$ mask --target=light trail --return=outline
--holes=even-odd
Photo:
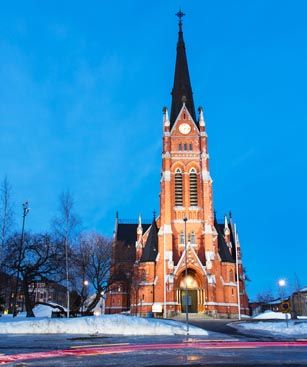
[[[203,350],[210,349],[244,349],[267,348],[277,348],[284,347],[288,348],[301,347],[307,348],[307,341],[280,341],[252,342],[228,341],[210,342],[206,341],[200,342],[190,341],[192,342],[166,343],[139,344],[117,345],[113,345],[84,347],[73,349],[55,350],[43,352],[39,352],[0,356],[0,364],[4,365],[8,363],[32,360],[44,359],[48,358],[93,356],[126,353],[135,352],[160,350],[189,349]]]

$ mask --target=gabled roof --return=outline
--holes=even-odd
[[[116,240],[113,255],[113,260],[116,264],[116,262],[134,262],[136,255],[136,250],[135,245],[137,238],[137,231],[138,223],[132,223],[134,224],[126,223],[120,223],[117,225]],[[150,224],[142,224],[143,232],[145,232],[149,228]]]
[[[215,227],[217,231],[218,235],[218,248],[219,254],[221,258],[222,262],[226,262],[235,263],[235,260],[231,254],[227,245],[224,238],[224,224],[218,224],[215,220]]]
[[[176,60],[173,89],[171,93],[172,97],[171,113],[170,118],[170,127],[171,129],[176,120],[181,109],[183,104],[183,99],[185,102],[185,104],[190,114],[197,126],[198,126],[198,122],[196,120],[195,110],[192,89],[190,79],[187,59],[182,29],[182,23],[180,20],[179,25]]]
[[[156,222],[156,221],[155,217],[151,225],[146,243],[144,248],[143,249],[142,255],[140,261],[143,262],[154,262],[156,259],[158,252],[158,228]]]
[[[116,239],[125,243],[127,245],[125,246],[131,245],[135,245],[135,243],[137,239],[137,231],[138,223],[119,223],[117,228]],[[149,228],[150,224],[142,224],[143,232],[144,234],[148,228]]]

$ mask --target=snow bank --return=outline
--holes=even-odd
[[[55,308],[47,305],[39,304],[33,308],[33,310],[35,317],[51,317],[53,311],[61,311],[61,309],[59,308]]]
[[[253,317],[253,319],[270,319],[285,320],[286,318],[286,314],[284,313],[279,312],[275,312],[268,310],[269,311],[265,311],[265,312]],[[291,314],[287,314],[288,316],[288,320],[291,319]]]
[[[185,335],[185,324],[176,321],[157,319],[145,319],[137,317],[133,317],[120,315],[103,315],[98,317],[92,316],[67,319],[49,318],[30,318],[21,320],[0,318],[0,334],[93,334],[116,335],[132,335],[136,336],[155,335]],[[208,335],[207,331],[190,325],[190,335]]]
[[[263,334],[270,334],[278,336],[297,337],[307,337],[307,322],[302,322],[291,320],[288,321],[288,328],[285,321],[269,322],[252,322],[229,324],[233,327],[243,332],[249,332],[253,331]]]

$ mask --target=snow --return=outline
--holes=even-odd
[[[265,312],[253,317],[253,319],[273,319],[282,320],[286,319],[286,314],[284,313],[279,312],[275,312],[268,310],[269,311],[265,311]],[[288,313],[288,319],[291,319],[291,314]]]
[[[53,311],[57,312],[62,311],[58,308],[54,308],[47,305],[40,304],[36,306],[35,306],[33,310],[35,317],[51,317]]]
[[[137,317],[118,315],[102,315],[100,316],[93,316],[74,318],[69,319],[63,318],[50,318],[46,317],[34,318],[16,318],[12,320],[11,318],[0,318],[0,334],[92,334],[115,335],[131,335],[135,336],[156,335],[185,335],[185,324],[171,320],[155,319],[148,319]],[[207,331],[190,325],[190,335],[207,336]]]
[[[272,336],[287,337],[294,337],[303,338],[307,337],[307,322],[301,321],[289,320],[288,324],[284,321],[278,321],[272,322],[266,321],[252,322],[234,323],[229,325],[245,333],[254,331],[258,334],[265,334],[263,335],[271,334]]]

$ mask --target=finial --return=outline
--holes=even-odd
[[[153,214],[153,221],[156,220],[156,211],[154,209]]]
[[[204,127],[205,125],[204,117],[203,113],[203,109],[200,105],[198,109],[199,115],[199,125]]]
[[[116,211],[116,218],[118,221],[119,216],[118,211]]]
[[[164,126],[170,126],[169,116],[168,115],[168,111],[167,107],[163,107],[163,122]]]
[[[179,10],[176,14],[176,15],[179,19],[179,24],[178,22],[179,27],[179,31],[182,31],[182,19],[185,15],[185,12],[184,14],[180,8]]]
[[[142,223],[141,219],[141,215],[139,213],[138,221],[137,234],[140,235],[143,233]]]
[[[228,222],[227,215],[225,214],[224,218],[224,222],[225,230],[227,228],[228,230]]]

